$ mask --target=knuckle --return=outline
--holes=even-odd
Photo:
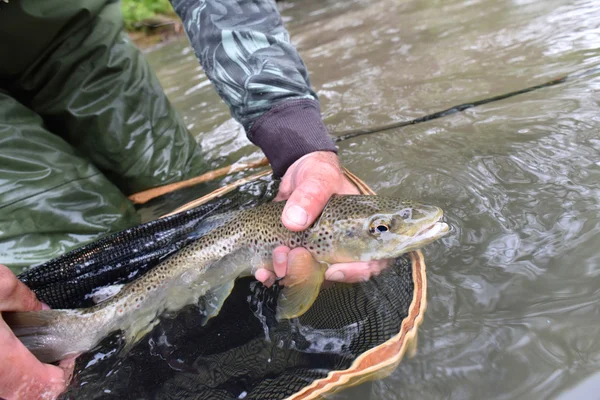
[[[282,181],[282,184],[280,184],[276,198],[277,201],[285,200],[289,198],[292,193],[291,187],[289,183],[285,184]]]

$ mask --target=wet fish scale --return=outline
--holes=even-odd
[[[447,231],[447,226],[437,222],[443,213],[440,209],[395,199],[376,196],[333,196],[317,222],[305,232],[291,232],[282,225],[281,216],[285,202],[266,203],[258,207],[207,217],[198,228],[198,238],[166,259],[135,281],[124,286],[119,293],[92,308],[73,310],[54,310],[38,312],[8,314],[6,319],[20,339],[43,361],[53,361],[74,353],[87,351],[113,330],[122,330],[129,344],[134,343],[157,323],[157,317],[165,312],[174,312],[189,304],[195,303],[210,291],[215,293],[216,313],[229,293],[235,279],[253,273],[258,267],[271,267],[272,250],[279,245],[307,248],[316,260],[326,263],[393,258],[435,240]],[[286,285],[281,296],[287,296],[284,305],[295,311],[280,314],[289,316],[307,309],[317,295],[322,279],[322,269],[317,265],[307,266],[309,272],[303,275],[321,274],[320,278],[307,278],[304,282],[311,287]]]

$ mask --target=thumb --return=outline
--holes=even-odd
[[[282,222],[285,227],[293,231],[301,231],[307,229],[317,218],[323,210],[329,199],[333,193],[333,185],[328,185],[323,181],[316,179],[307,179],[300,183],[291,194],[284,208],[282,216]]]
[[[5,311],[26,311],[39,310],[45,307],[38,300],[36,296],[25,284],[18,280],[11,270],[7,267],[3,265],[0,265],[0,312]]]

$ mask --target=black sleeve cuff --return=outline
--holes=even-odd
[[[263,150],[271,165],[275,178],[279,178],[284,175],[290,165],[306,154],[317,151],[328,151],[337,152],[336,147],[321,119],[320,110],[318,101],[310,99],[293,99],[278,104],[260,117],[253,125],[248,135],[249,139]]]

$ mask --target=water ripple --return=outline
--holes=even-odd
[[[598,387],[600,362],[600,184],[600,105],[598,98],[600,75],[587,74],[561,85],[532,92],[433,121],[340,143],[342,161],[381,194],[411,198],[442,207],[453,232],[425,249],[428,271],[428,310],[420,331],[417,357],[404,361],[388,379],[340,393],[336,398],[419,399],[493,399],[558,398]],[[311,73],[311,79],[319,95],[326,124],[337,131],[412,119],[450,106],[531,86],[572,72],[600,67],[600,4],[594,0],[528,0],[375,1],[306,0],[280,3],[285,21]],[[248,142],[202,74],[183,41],[149,55],[166,90],[216,167],[258,153]]]

